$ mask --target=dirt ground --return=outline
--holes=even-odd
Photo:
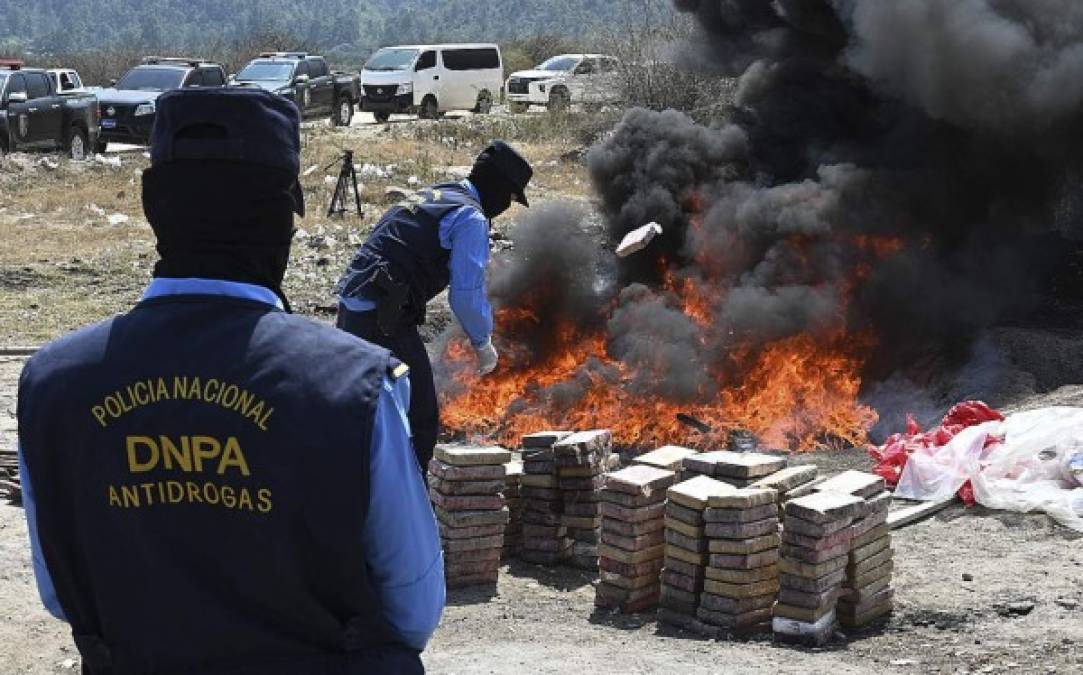
[[[514,561],[503,568],[497,592],[452,591],[443,621],[424,658],[431,673],[796,673],[1083,673],[1083,538],[1040,516],[1022,516],[955,507],[895,533],[897,612],[874,630],[842,637],[824,649],[812,650],[776,645],[769,640],[715,643],[659,625],[651,615],[619,616],[594,610],[594,575],[568,569],[547,569]],[[151,232],[139,213],[137,174],[147,164],[141,150],[110,154],[112,164],[81,166],[36,156],[2,160],[0,179],[0,346],[36,344],[131,305],[148,279],[153,257]],[[485,120],[377,126],[362,118],[346,131],[317,128],[306,131],[303,184],[312,210],[299,231],[286,287],[301,312],[326,321],[335,311],[329,289],[355,247],[383,208],[385,187],[452,178],[488,138],[506,136],[526,145],[540,166],[535,200],[588,200],[586,172],[574,158],[583,141],[530,117],[512,127],[505,116]],[[35,590],[22,509],[0,504],[0,675],[77,671],[79,659],[64,625],[43,611]],[[325,211],[337,170],[326,168],[344,147],[363,147],[365,213],[329,220]],[[0,449],[14,446],[14,395],[23,356],[0,356]],[[1059,381],[1050,393],[1014,397],[1013,409],[1052,404],[1083,405],[1083,388]],[[860,450],[797,457],[796,461],[817,463],[824,473],[871,465]],[[1047,383],[1057,378],[1060,354],[1079,359],[1079,342],[1072,341],[1037,350],[1049,356]],[[1039,343],[1027,339],[1014,353]],[[1000,340],[1011,344],[1018,331]]]

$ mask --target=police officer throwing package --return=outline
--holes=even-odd
[[[294,212],[304,215],[299,183],[299,113],[290,101],[253,89],[191,89],[166,93],[158,99],[150,166],[143,176],[143,207],[158,240],[159,261],[142,301],[128,313],[50,343],[29,361],[20,384],[18,410],[20,451],[35,572],[44,604],[70,625],[87,674],[118,675],[153,673],[248,674],[423,673],[420,657],[444,606],[443,566],[436,526],[408,433],[408,371],[386,351],[341,331],[290,314],[281,288],[292,237]]]
[[[529,207],[525,190],[534,172],[526,160],[503,141],[494,141],[477,159],[469,177],[461,182],[437,185],[416,194],[389,210],[359,250],[335,290],[340,299],[337,326],[355,335],[389,349],[412,369],[412,389],[409,416],[414,434],[414,443],[421,467],[427,467],[438,437],[439,411],[430,361],[417,327],[425,322],[426,304],[445,289],[449,289],[449,303],[477,353],[479,374],[486,375],[495,369],[499,358],[492,342],[493,320],[485,283],[489,252],[489,222],[509,209],[512,200]]]

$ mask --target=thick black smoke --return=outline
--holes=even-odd
[[[676,0],[677,9],[696,14],[706,37],[689,46],[716,69],[741,77],[729,118],[707,128],[676,112],[630,111],[612,137],[588,156],[593,181],[602,199],[611,242],[652,219],[666,227],[665,239],[620,268],[621,280],[646,284],[626,290],[608,327],[612,352],[626,362],[652,361],[650,390],[693,398],[713,393],[705,370],[718,372],[734,348],[761,345],[798,334],[831,339],[839,333],[876,336],[866,380],[898,379],[899,370],[933,353],[943,364],[964,363],[982,330],[1033,306],[1066,239],[1083,232],[1077,198],[1083,151],[1083,4],[1069,0],[778,0]],[[658,282],[668,274],[721,292],[709,326],[693,325],[683,313],[669,309]]]

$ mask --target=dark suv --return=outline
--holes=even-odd
[[[148,145],[155,115],[155,101],[160,94],[169,90],[188,87],[223,87],[226,83],[226,75],[222,66],[198,59],[147,57],[142,64],[133,68],[109,88],[98,92],[101,111],[101,135],[97,151],[103,152],[108,142]]]

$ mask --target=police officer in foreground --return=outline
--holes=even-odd
[[[386,351],[341,331],[290,314],[281,286],[290,250],[294,213],[304,215],[299,185],[299,113],[286,99],[253,89],[190,89],[165,93],[158,101],[149,169],[143,175],[143,207],[158,240],[160,259],[142,301],[128,313],[70,335],[43,348],[26,366],[20,384],[18,409],[20,452],[35,571],[43,602],[52,613],[70,624],[86,673],[117,675],[142,673],[267,674],[423,673],[420,657],[444,606],[443,566],[435,522],[410,441],[407,415],[408,371]]]
[[[494,141],[477,159],[468,178],[460,182],[436,185],[417,193],[388,211],[356,254],[334,291],[340,300],[337,327],[390,350],[411,368],[412,386],[409,417],[414,433],[414,443],[421,467],[426,467],[435,447],[439,426],[438,402],[429,357],[417,327],[425,322],[426,303],[448,288],[449,303],[477,354],[479,374],[487,375],[497,367],[498,355],[492,341],[493,317],[486,290],[490,221],[505,212],[514,201],[529,207],[525,192],[533,174],[530,164],[504,141]]]

